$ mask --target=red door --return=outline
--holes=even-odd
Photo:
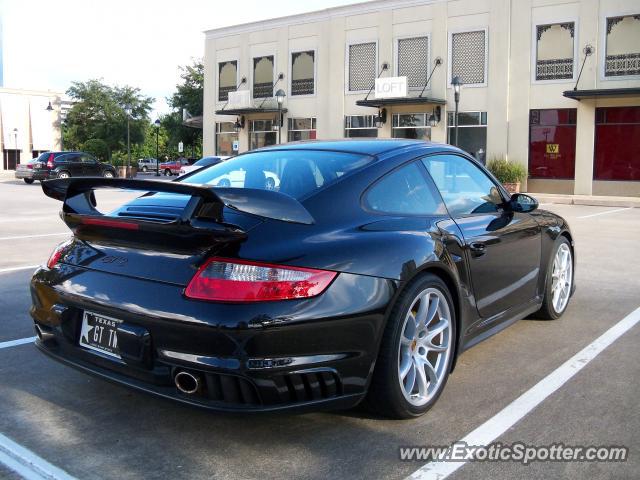
[[[619,180],[636,181],[640,180],[640,107],[608,107],[596,109],[594,169],[594,180]]]
[[[576,109],[539,109],[530,111],[529,177],[534,178],[561,179],[574,179],[575,167],[576,127]]]

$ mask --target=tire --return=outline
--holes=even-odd
[[[555,243],[554,248],[550,257],[546,275],[544,296],[542,305],[539,311],[532,315],[533,318],[538,318],[548,320],[554,320],[559,318],[565,312],[570,300],[573,288],[574,280],[574,274],[573,253],[570,243],[566,237],[562,236]],[[563,256],[568,253],[566,263],[558,257]],[[564,296],[559,292],[553,293],[556,288],[560,289],[564,292]],[[560,282],[564,282],[564,287],[556,287]],[[562,265],[556,263],[556,260],[562,261]]]
[[[270,190],[275,190],[275,180],[271,177],[267,177],[265,184],[265,189]]]
[[[229,179],[224,178],[220,180],[219,180],[216,186],[221,187],[231,187],[231,183]]]
[[[71,175],[66,171],[62,171],[58,173],[57,178],[61,179],[70,178],[71,178]]]
[[[109,170],[107,170],[103,172],[103,177],[106,178],[113,178],[115,177],[114,173]]]
[[[171,170],[169,169],[165,169],[164,171],[164,175],[167,176],[171,176]]]
[[[148,169],[147,168],[146,166],[143,166],[141,170],[142,170],[142,172],[146,173]]]
[[[413,418],[424,414],[435,404],[446,384],[455,354],[456,327],[455,310],[451,295],[445,283],[434,274],[424,274],[415,280],[401,293],[392,310],[384,332],[374,372],[365,403],[366,408],[388,417],[400,419]],[[417,329],[413,318],[426,319],[424,328]],[[441,351],[429,349],[427,345],[434,347]],[[424,375],[418,375],[421,368]]]
[[[29,178],[25,178],[23,179],[26,184],[32,184],[34,183],[34,179]]]

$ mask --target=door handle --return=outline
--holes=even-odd
[[[484,255],[486,252],[486,246],[484,242],[476,241],[469,243],[469,248],[471,252],[474,257],[478,257]]]

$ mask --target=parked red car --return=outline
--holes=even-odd
[[[171,160],[173,161],[165,162],[160,164],[160,171],[162,171],[165,176],[179,175],[181,168],[190,164],[187,159],[181,158],[182,159]]]

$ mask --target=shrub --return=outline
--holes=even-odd
[[[516,183],[521,182],[526,179],[527,173],[525,167],[518,162],[508,161],[503,157],[494,157],[487,162],[487,169],[502,183]]]

